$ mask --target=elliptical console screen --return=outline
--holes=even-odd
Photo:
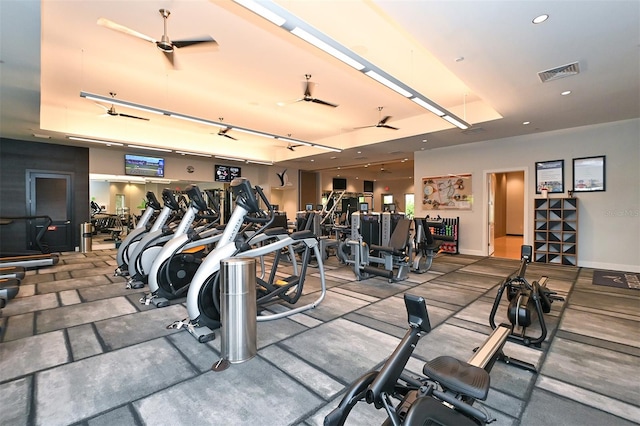
[[[162,158],[138,155],[125,154],[125,175],[152,177],[164,177],[164,159]]]

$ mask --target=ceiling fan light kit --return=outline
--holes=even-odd
[[[240,5],[275,24],[359,71],[403,96],[409,98],[417,104],[463,130],[467,129],[472,126],[464,120],[451,113],[400,81],[337,42],[271,0],[263,0],[259,2],[252,0],[232,0]]]

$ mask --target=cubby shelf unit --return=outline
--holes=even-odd
[[[578,210],[576,198],[544,198],[535,200],[534,239],[534,262],[577,266],[578,230]]]

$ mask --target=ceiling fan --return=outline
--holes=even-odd
[[[97,102],[96,103],[97,105],[105,109],[106,111],[106,116],[118,116],[122,117],[142,120],[149,121],[149,118],[141,117],[122,113],[118,113],[115,109],[115,107],[112,103],[110,107],[108,107]],[[110,93],[111,98],[115,98],[116,94],[117,93],[111,92]]]
[[[170,11],[166,9],[158,9],[163,18],[164,24],[164,32],[159,41],[151,37],[114,22],[105,18],[99,18],[97,24],[141,39],[155,44],[159,50],[163,52],[166,58],[171,64],[173,67],[174,63],[174,59],[173,54],[174,48],[186,47],[199,44],[208,43],[213,43],[217,45],[217,43],[212,37],[208,36],[199,39],[187,40],[181,40],[171,41],[167,34],[167,20],[170,14]]]
[[[316,98],[312,97],[312,90],[317,84],[310,81],[311,75],[309,74],[305,74],[306,82],[303,82],[304,86],[304,94],[302,98],[296,100],[296,102],[304,101],[309,102],[317,103],[322,105],[329,106],[334,108],[339,105],[333,103]]]
[[[287,149],[293,152],[294,150],[295,152],[295,148],[302,146],[305,146],[303,145],[296,145],[288,144]]]
[[[375,127],[382,128],[386,128],[396,130],[399,128],[386,124],[388,120],[392,118],[391,116],[386,116],[383,118],[381,118],[377,124],[368,126],[357,127],[354,129],[370,128]],[[379,112],[379,116],[383,108],[382,106],[378,107]]]
[[[223,129],[222,128],[219,130],[217,134],[220,136],[226,137],[229,138],[233,140],[237,140],[237,138],[227,134],[232,128],[233,127],[227,127]]]
[[[380,173],[385,173],[390,174],[393,172],[389,171],[391,170],[385,169],[384,164],[382,164],[380,169]]]

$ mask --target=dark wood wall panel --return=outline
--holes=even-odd
[[[300,196],[298,209],[303,210],[306,204],[311,204],[315,205],[320,203],[321,199],[318,189],[318,173],[316,172],[300,171],[300,193],[299,191]]]
[[[79,224],[90,219],[89,206],[89,148],[74,147],[0,138],[0,217],[25,216],[28,212],[26,197],[27,184],[26,179],[26,173],[28,169],[53,172],[73,173],[73,201],[72,228],[74,245],[79,246]],[[0,225],[0,252],[24,251],[27,247],[26,226]]]

